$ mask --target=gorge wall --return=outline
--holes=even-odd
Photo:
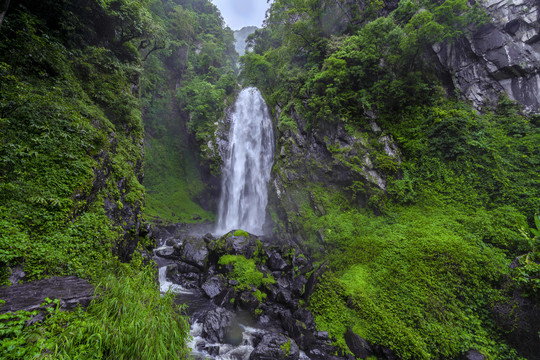
[[[515,0],[510,1],[490,0],[481,3],[485,8],[491,21],[452,43],[434,44],[433,49],[442,65],[452,77],[453,83],[463,98],[472,102],[477,109],[492,107],[497,104],[499,97],[504,94],[521,104],[527,112],[536,113],[540,110],[540,26],[539,17],[540,11],[538,2],[534,0]]]

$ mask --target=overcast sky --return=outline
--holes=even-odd
[[[211,0],[219,9],[227,25],[233,30],[238,30],[245,26],[253,25],[260,28],[265,17],[265,13],[269,5],[266,0]]]

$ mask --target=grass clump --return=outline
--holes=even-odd
[[[289,339],[288,341],[284,343],[280,346],[281,350],[285,353],[285,356],[289,356],[291,351],[291,340]]]
[[[185,344],[189,339],[189,322],[183,314],[183,306],[176,305],[172,294],[160,295],[159,288],[155,280],[155,269],[150,266],[140,269],[124,264],[118,264],[117,270],[103,277],[98,286],[95,298],[86,311],[79,309],[72,312],[62,311],[51,302],[52,307],[48,310],[49,315],[43,323],[24,327],[25,321],[36,314],[22,311],[12,314],[5,314],[0,316],[3,321],[0,330],[0,358],[5,359],[38,358],[51,359],[183,359],[189,358],[189,350]]]

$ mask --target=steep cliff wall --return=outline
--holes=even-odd
[[[540,13],[538,0],[489,0],[481,3],[491,18],[491,22],[482,26],[471,34],[461,38],[452,43],[434,45],[433,49],[442,65],[451,75],[455,86],[463,98],[471,101],[477,109],[494,106],[501,95],[505,93],[509,98],[521,104],[527,112],[536,113],[540,110]]]

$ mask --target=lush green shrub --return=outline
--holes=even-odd
[[[239,282],[238,288],[244,290],[250,290],[252,285],[258,288],[267,284],[275,283],[275,279],[270,275],[268,276],[257,269],[255,259],[248,259],[242,255],[223,255],[219,260],[219,265],[233,265],[233,270],[226,275]]]

